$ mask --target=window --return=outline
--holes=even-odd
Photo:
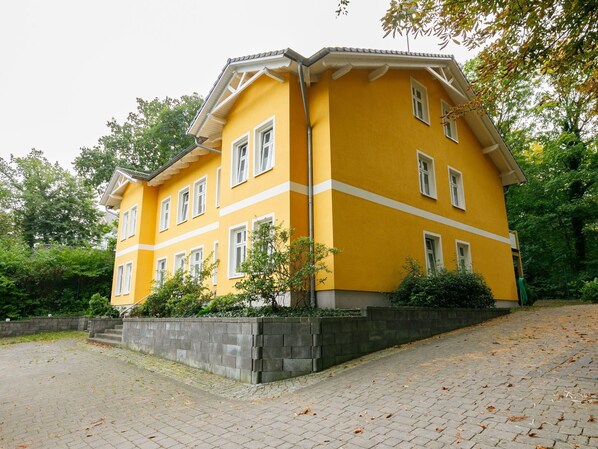
[[[274,218],[273,215],[269,215],[261,218],[259,218],[253,221],[253,230],[254,232],[258,230],[264,226],[268,226],[271,235],[273,232],[272,227],[274,222]],[[267,254],[271,254],[274,248],[270,245],[269,247],[265,249]]]
[[[189,198],[190,194],[189,191],[189,187],[186,187],[179,192],[178,197],[178,209],[177,224],[180,224],[188,219],[189,205]]]
[[[121,295],[122,291],[123,283],[123,274],[124,266],[120,265],[117,269],[116,283],[115,288],[115,294],[116,296]]]
[[[219,208],[220,204],[221,178],[221,167],[218,167],[216,171],[216,185],[215,204],[216,208]]]
[[[456,120],[453,118],[449,119],[448,114],[450,113],[451,107],[450,105],[443,101],[441,103],[442,116],[445,136],[454,141],[457,142],[457,133]]]
[[[134,206],[134,207],[130,209],[129,224],[129,232],[128,237],[130,237],[134,235],[136,230],[137,212],[137,206]]]
[[[191,275],[196,278],[201,278],[201,272],[203,268],[203,247],[191,251],[189,257],[189,271]]]
[[[161,202],[160,215],[160,231],[164,231],[164,230],[168,229],[169,225],[170,215],[170,197],[167,198]]]
[[[121,226],[121,240],[125,240],[127,238],[128,234],[129,215],[129,211],[128,211],[123,214]]]
[[[232,163],[233,163],[231,175],[231,186],[235,186],[246,181],[248,178],[248,138],[245,137],[236,143],[233,143],[233,156]]]
[[[218,241],[214,242],[213,258],[213,262],[214,266],[212,274],[212,281],[213,285],[216,285],[218,281],[218,261],[219,263],[218,256],[219,245]]]
[[[156,272],[156,283],[161,286],[164,282],[166,274],[167,266],[167,260],[166,258],[162,258],[157,261]]]
[[[181,271],[185,271],[186,258],[185,257],[185,252],[175,254],[174,259],[174,272],[181,270]]]
[[[269,170],[273,167],[274,161],[274,123],[272,119],[256,128],[255,134],[256,138],[256,145],[254,173],[256,176]]]
[[[204,213],[206,208],[206,191],[207,181],[206,177],[204,177],[194,183],[194,202],[193,215],[196,216]]]
[[[132,262],[130,262],[125,265],[124,283],[123,290],[123,294],[129,294],[131,289],[132,267]]]
[[[425,233],[424,232],[425,255],[427,272],[430,274],[435,273],[442,267],[442,253],[440,236],[435,234]]]
[[[246,259],[247,241],[247,226],[243,226],[231,230],[230,235],[230,262],[229,271],[230,277],[238,277],[242,276],[241,265]]]
[[[459,269],[467,271],[472,271],[472,266],[470,252],[470,245],[466,242],[458,241],[456,242],[457,258],[457,265]]]
[[[463,188],[462,175],[458,170],[449,167],[449,179],[451,199],[452,205],[456,207],[461,209],[465,209],[464,190]]]
[[[413,109],[413,113],[415,117],[421,120],[427,124],[429,124],[428,100],[426,88],[420,83],[413,79],[411,79],[411,88]]]
[[[436,199],[436,188],[434,168],[434,162],[432,158],[418,151],[418,160],[419,180],[420,192],[425,195]]]

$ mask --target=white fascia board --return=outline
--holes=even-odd
[[[118,180],[121,176],[125,178],[128,182],[134,183],[138,183],[138,181],[122,171],[117,168],[113,173],[107,186],[100,200],[99,204],[105,206],[109,206],[108,202],[113,194]]]

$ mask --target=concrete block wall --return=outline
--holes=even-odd
[[[88,317],[43,317],[41,318],[32,318],[27,320],[13,321],[8,322],[4,321],[0,322],[0,337],[10,337],[35,334],[45,332],[51,332],[75,330],[82,331],[86,330],[88,322]]]
[[[93,318],[89,320],[88,329],[89,337],[92,338],[108,329],[112,329],[118,324],[122,324],[122,318],[116,318],[104,317],[102,318]]]
[[[507,309],[466,309],[368,308],[362,311],[363,316],[344,317],[278,318],[176,318],[153,319],[135,318],[125,319],[123,325],[123,341],[129,348],[162,357],[247,383],[266,383],[319,371],[378,350],[429,337],[444,332],[475,324],[509,313]]]

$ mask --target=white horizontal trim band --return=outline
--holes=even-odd
[[[284,193],[287,193],[291,191],[298,193],[307,195],[307,186],[293,182],[285,182],[278,185],[254,195],[242,200],[220,209],[219,215],[222,217],[259,203]]]

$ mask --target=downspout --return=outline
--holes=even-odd
[[[314,265],[314,218],[313,195],[313,159],[312,136],[312,127],[309,112],[309,107],[306,90],[306,85],[304,79],[302,62],[297,60],[298,68],[298,73],[307,131],[307,154],[308,176],[308,232],[310,240],[310,263]],[[317,307],[317,303],[315,285],[315,276],[313,273],[309,279],[309,284],[310,306],[313,308]]]
[[[222,152],[213,148],[208,147],[198,142],[198,138],[196,136],[195,138],[194,145],[199,148],[202,149],[219,154]]]

